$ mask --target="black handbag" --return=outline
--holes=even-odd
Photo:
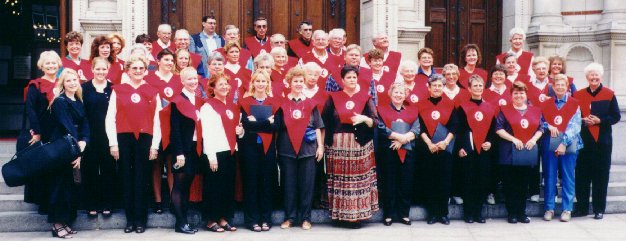
[[[75,138],[68,134],[62,137],[44,144],[38,142],[16,153],[9,162],[2,166],[2,174],[6,184],[11,187],[19,186],[23,185],[33,178],[35,178],[47,172],[53,171],[65,167],[70,167],[71,163],[80,155],[80,149]]]

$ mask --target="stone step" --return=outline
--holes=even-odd
[[[607,196],[626,196],[626,182],[610,182],[608,185]]]
[[[626,165],[613,164],[611,167],[610,174],[609,178],[611,179],[609,181],[610,183],[615,182],[626,182]]]
[[[4,140],[0,140],[0,154],[9,154],[9,152],[12,156],[16,151],[15,150],[16,140],[8,139],[2,139]]]
[[[37,209],[37,205],[32,204],[24,202],[24,199],[23,190],[22,193],[16,194],[4,194],[0,195],[0,212],[23,211],[36,211]]]
[[[15,194],[23,194],[24,190],[24,186],[12,187],[7,186],[4,182],[0,182],[0,195]]]
[[[6,212],[0,212],[0,232],[24,232],[47,231],[49,227],[45,215],[40,215],[35,211],[8,211]],[[125,227],[126,221],[122,210],[116,210],[110,218],[105,218],[100,215],[98,218],[89,218],[84,211],[79,211],[78,217],[73,227],[78,230],[111,229],[121,229]],[[167,212],[160,214],[149,213],[148,228],[172,228],[175,222],[174,216]],[[609,197],[608,200],[606,213],[622,213],[626,212],[626,196]],[[486,218],[505,218],[507,214],[503,203],[495,205],[487,205],[484,207],[483,214]],[[544,212],[542,203],[528,203],[527,208],[527,213],[535,220],[540,220]],[[319,209],[312,210],[312,223],[330,223],[331,221],[327,210]],[[420,206],[413,206],[410,211],[410,218],[413,220],[424,220],[426,217],[426,211]],[[449,205],[450,217],[455,222],[460,222],[463,214],[461,205]],[[191,224],[201,228],[204,224],[201,220],[201,216],[198,211],[191,209],[188,216]],[[283,211],[274,211],[272,218],[275,228],[283,221],[284,217]],[[237,211],[232,223],[238,227],[243,228],[243,212]],[[379,211],[370,219],[366,222],[382,222],[382,212]],[[559,209],[556,214],[560,213]]]

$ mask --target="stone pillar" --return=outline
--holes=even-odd
[[[550,32],[562,30],[563,26],[563,19],[561,13],[561,0],[552,0],[548,1],[542,0],[534,0],[533,5],[533,13],[530,26],[528,32]]]
[[[84,37],[84,42],[81,54],[81,58],[89,58],[90,46],[93,39],[98,36],[115,32],[121,33],[125,40],[127,48],[134,43],[134,39],[138,34],[147,32],[147,0],[126,0],[122,1],[114,0],[73,0],[72,25],[72,31],[77,31],[82,33]]]
[[[502,33],[502,52],[507,51],[510,47],[509,37],[508,34],[510,30],[515,27],[520,27],[526,31],[527,31],[530,23],[532,12],[531,13],[532,0],[517,0],[513,1],[503,1],[503,10]]]
[[[604,8],[602,14],[602,18],[599,23],[599,29],[615,29],[626,30],[626,5],[624,1],[620,0],[604,0]]]
[[[403,59],[413,60],[417,62],[417,53],[421,48],[425,47],[426,34],[430,32],[431,27],[425,25],[425,17],[428,12],[425,8],[425,0],[418,0],[416,1],[400,1],[398,15],[398,49],[402,54]]]

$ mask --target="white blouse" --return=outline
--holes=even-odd
[[[109,142],[109,146],[117,146],[118,144],[117,134],[116,117],[117,110],[116,105],[116,93],[113,89],[110,99],[106,117],[105,118],[105,131],[107,135]],[[161,133],[159,113],[162,109],[161,102],[159,95],[157,93],[156,98],[156,109],[155,114],[153,118],[153,127],[151,149],[159,150],[159,146],[162,137]]]
[[[200,108],[200,117],[202,128],[203,148],[203,152],[207,155],[208,159],[212,163],[216,163],[217,160],[216,153],[230,150],[230,146],[222,123],[221,116],[214,110],[210,104],[206,103]],[[243,138],[243,133],[239,137],[239,138]],[[237,150],[237,146],[235,146],[235,150]]]

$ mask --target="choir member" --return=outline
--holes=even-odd
[[[463,68],[459,69],[459,83],[462,88],[469,89],[468,81],[471,76],[475,74],[479,75],[485,82],[487,79],[488,72],[484,69],[477,67],[482,61],[482,57],[480,49],[477,44],[466,44],[461,51],[461,65],[464,65]]]
[[[496,64],[501,64],[506,62],[506,58],[508,54],[512,54],[516,59],[519,65],[518,70],[521,75],[528,75],[532,76],[534,74],[531,68],[531,64],[533,63],[533,52],[523,51],[524,44],[525,38],[526,40],[526,35],[523,29],[518,27],[514,27],[509,32],[509,41],[511,45],[510,49],[506,52],[504,52],[496,56]]]

